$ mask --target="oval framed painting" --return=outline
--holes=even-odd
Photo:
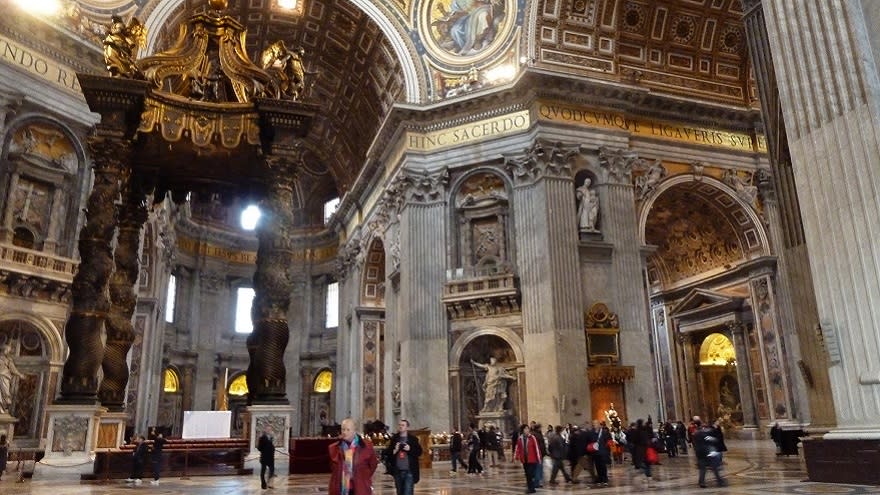
[[[508,41],[517,17],[517,0],[425,0],[421,4],[419,25],[422,39],[428,52],[441,61],[454,65],[466,65],[489,57]]]

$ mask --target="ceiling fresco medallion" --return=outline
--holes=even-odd
[[[509,41],[518,16],[517,0],[427,0],[422,2],[419,17],[419,31],[427,52],[439,61],[452,65],[461,65],[470,64],[490,57]]]

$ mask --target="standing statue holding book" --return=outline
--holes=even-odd
[[[13,399],[15,388],[15,379],[25,377],[17,368],[12,358],[12,350],[10,344],[4,344],[0,350],[0,414],[11,414]]]

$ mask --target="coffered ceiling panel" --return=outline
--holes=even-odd
[[[538,0],[535,45],[538,65],[597,78],[619,80],[660,91],[743,105],[751,104],[751,92],[740,0]]]

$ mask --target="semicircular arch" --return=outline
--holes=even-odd
[[[737,196],[734,190],[718,179],[711,177],[697,177],[692,174],[681,174],[661,182],[642,204],[639,213],[639,233],[642,244],[658,246],[648,259],[648,275],[651,286],[670,287],[691,281],[705,274],[731,268],[737,264],[771,254],[766,229],[756,210]]]
[[[450,369],[457,369],[462,355],[464,351],[470,343],[479,338],[487,336],[493,336],[501,338],[509,345],[513,352],[517,363],[524,363],[523,341],[511,328],[490,326],[480,328],[463,336],[456,341],[452,347],[449,354],[449,365]]]
[[[64,348],[61,330],[57,328],[53,322],[44,316],[21,312],[8,312],[0,315],[0,324],[7,322],[13,322],[17,321],[27,323],[39,332],[46,344],[46,355],[52,363],[63,364],[65,357],[64,352]]]
[[[381,31],[385,35],[401,65],[403,71],[406,103],[419,103],[425,93],[423,89],[426,79],[419,69],[412,54],[417,52],[408,37],[403,34],[407,31],[393,21],[391,16],[386,13],[376,4],[368,0],[350,0],[352,4],[362,11],[375,22]],[[147,42],[143,55],[151,55],[156,51],[162,29],[167,24],[168,20],[176,15],[176,11],[184,4],[184,0],[159,0],[158,5],[152,9],[144,24],[147,29]],[[147,11],[147,7],[142,7],[141,11]]]

